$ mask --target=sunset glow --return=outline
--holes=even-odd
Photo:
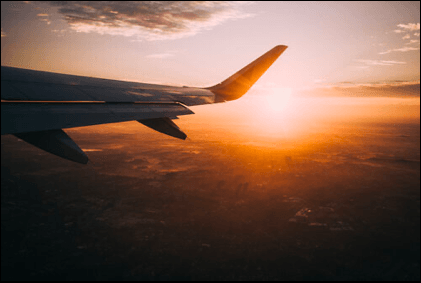
[[[1,145],[1,281],[9,281],[415,281],[420,282],[420,1],[35,1],[1,1],[2,126]]]

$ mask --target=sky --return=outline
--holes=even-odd
[[[369,84],[419,81],[420,73],[420,6],[419,2],[235,2],[124,2],[91,1],[13,2],[1,1],[1,65],[133,81],[164,83],[174,85],[207,86],[218,83],[276,45],[282,44],[290,47],[259,83],[270,86],[300,88],[331,84]]]
[[[78,75],[140,82],[182,86],[208,87],[219,83],[276,45],[288,45],[287,49],[249,92],[248,97],[261,93],[280,93],[277,99],[268,103],[285,104],[285,97],[293,96],[330,97],[415,97],[414,103],[419,105],[420,81],[420,2],[277,2],[273,1],[239,2],[183,2],[161,1],[143,2],[109,1],[1,1],[1,65]]]

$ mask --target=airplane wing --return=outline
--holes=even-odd
[[[130,121],[135,120],[157,131],[183,140],[187,137],[172,120],[181,115],[194,114],[187,106],[216,103],[238,99],[247,92],[250,88],[285,50],[288,46],[278,45],[221,83],[207,88],[183,87],[177,87],[129,82],[38,71],[1,66],[1,134],[12,134],[23,140],[51,153],[70,160],[85,164],[88,162],[88,157],[62,129],[100,124]]]

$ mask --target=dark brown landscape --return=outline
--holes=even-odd
[[[221,130],[220,138],[204,134],[199,125],[184,123],[180,123],[189,135],[189,141],[179,141],[151,131],[134,122],[66,130],[90,157],[89,165],[80,165],[46,153],[11,136],[1,137],[2,190],[1,267],[4,280],[420,280],[420,123],[334,125],[329,134],[317,133],[304,145],[281,139],[232,139]]]

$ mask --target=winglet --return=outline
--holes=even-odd
[[[288,47],[284,45],[278,45],[273,48],[269,51],[230,77],[222,82],[207,89],[213,92],[216,98],[215,102],[220,102],[238,99],[246,93],[251,87],[265,72],[273,63]]]

